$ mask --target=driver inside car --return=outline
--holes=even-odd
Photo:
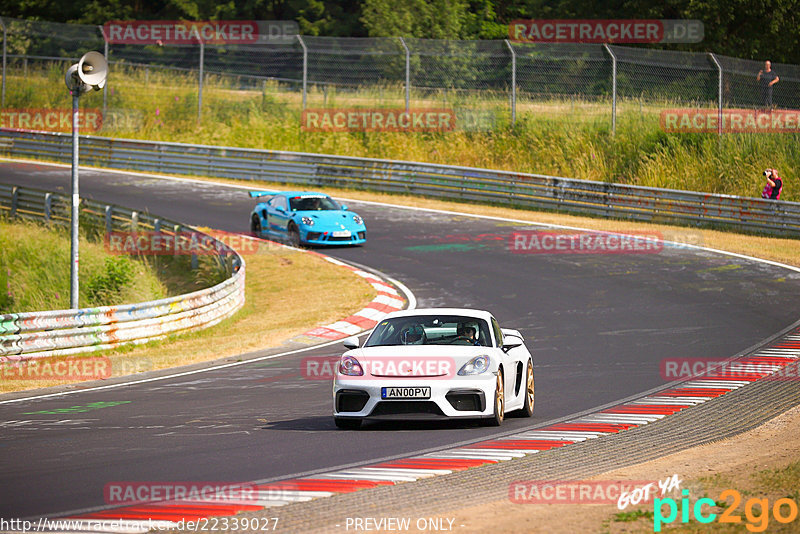
[[[477,328],[473,324],[465,323],[459,323],[457,327],[457,338],[468,340],[470,344],[478,346],[482,344],[477,340]]]
[[[408,327],[403,330],[400,335],[401,343],[405,345],[425,344],[425,332],[422,325],[416,324]]]

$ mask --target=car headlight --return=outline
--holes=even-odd
[[[356,215],[354,215],[353,218],[353,220],[355,223],[360,225],[363,224],[363,220],[360,216]]]
[[[363,369],[361,365],[356,358],[349,356],[343,356],[340,360],[338,368],[338,372],[343,375],[352,376],[361,376],[364,374]]]
[[[473,358],[462,366],[458,373],[461,376],[482,374],[489,369],[491,361],[488,355],[480,355]]]
[[[307,217],[305,216],[301,218],[301,222],[306,225],[308,226],[312,226],[314,225],[314,221],[311,217]]]

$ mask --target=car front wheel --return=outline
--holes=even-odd
[[[287,228],[290,245],[291,244],[294,247],[300,247],[300,234],[298,228],[293,224]]]
[[[528,361],[527,365],[526,382],[526,387],[523,407],[521,411],[522,415],[526,417],[530,417],[533,415],[534,407],[534,395],[535,391],[534,384],[534,375],[532,362]]]
[[[261,226],[259,217],[257,215],[253,215],[251,219],[251,231],[256,237],[260,236],[261,232]]]
[[[494,413],[492,417],[485,420],[486,426],[499,426],[503,423],[505,406],[503,372],[499,369],[497,375],[494,398]]]

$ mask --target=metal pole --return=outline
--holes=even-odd
[[[401,43],[405,51],[405,109],[407,113],[409,112],[410,102],[410,51],[405,42],[404,37],[399,37]]]
[[[2,25],[3,35],[2,63],[2,96],[0,99],[0,107],[5,108],[6,82],[7,54],[7,28],[1,17],[0,20],[0,25]]]
[[[718,69],[718,136],[721,136],[723,128],[722,120],[723,108],[723,70],[721,65],[713,53],[709,53],[709,56]]]
[[[73,116],[72,127],[72,145],[73,152],[72,156],[71,183],[72,200],[71,215],[71,274],[70,297],[70,305],[72,309],[79,309],[79,277],[78,273],[79,265],[79,210],[80,206],[79,187],[79,173],[78,169],[79,155],[79,140],[78,136],[79,128],[79,102],[80,88],[73,91],[72,98],[72,112]]]
[[[603,44],[604,48],[608,52],[612,59],[612,134],[615,134],[616,128],[616,118],[617,96],[617,59],[615,55],[607,44]]]
[[[201,119],[202,103],[203,86],[204,66],[204,44],[202,40],[198,38],[200,45],[199,72],[199,78],[198,82],[199,86],[198,101],[198,123]]]
[[[516,125],[515,124],[516,118],[516,55],[514,50],[511,44],[508,39],[504,39],[506,44],[511,53],[512,65],[512,72],[511,105],[511,118],[512,126]]]
[[[307,48],[301,36],[298,33],[297,38],[303,50],[303,60],[302,95],[302,109],[306,109],[307,99],[307,63],[308,55]]]
[[[97,25],[100,31],[104,41],[104,56],[108,61],[109,53],[109,44],[102,25]],[[107,119],[106,118],[107,112],[107,98],[108,84],[106,83],[103,88],[103,106],[102,110],[103,120]]]

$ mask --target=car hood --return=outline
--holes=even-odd
[[[364,370],[364,377],[378,377],[405,378],[414,377],[437,378],[453,378],[464,364],[479,355],[492,355],[496,350],[491,348],[476,346],[442,345],[400,345],[398,346],[387,346],[365,347],[351,350],[344,353],[357,359]],[[494,357],[489,371],[497,370],[497,362]]]
[[[339,225],[349,228],[357,224],[352,219],[357,214],[351,211],[333,210],[310,210],[306,211],[296,211],[297,217],[309,217],[313,219],[316,224],[339,227]]]

